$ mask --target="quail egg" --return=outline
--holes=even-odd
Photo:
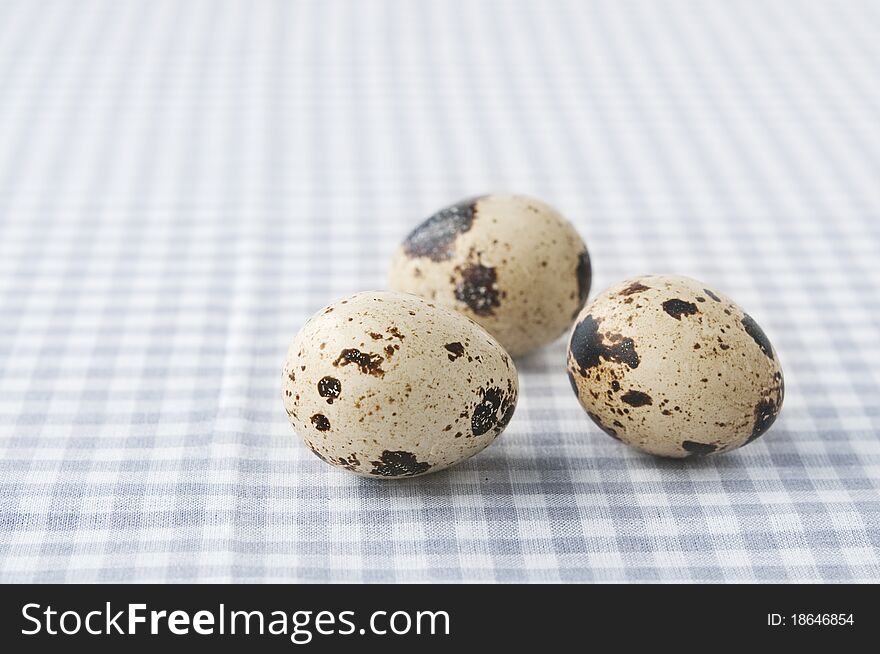
[[[679,458],[728,451],[750,443],[770,429],[780,410],[784,395],[784,381],[779,359],[766,335],[756,322],[728,297],[689,277],[649,275],[626,280],[605,290],[580,312],[572,332],[567,353],[567,368],[573,390],[590,417],[603,431],[624,443],[654,455]]]
[[[587,248],[575,228],[556,210],[540,201],[518,195],[494,194],[463,201],[440,210],[417,227],[403,242],[395,254],[389,276],[389,284],[392,289],[416,294],[459,311],[482,325],[515,357],[552,342],[568,329],[588,297],[591,279],[591,265]]]
[[[387,291],[359,293],[332,303],[310,318],[292,341],[283,366],[283,402],[291,424],[307,446],[325,462],[361,475],[380,478],[411,477],[445,469],[481,451],[501,433],[514,414],[518,391],[517,371],[511,358],[491,335],[465,316],[414,295]]]

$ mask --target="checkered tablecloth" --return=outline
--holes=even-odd
[[[880,7],[877,2],[578,2],[448,1],[190,2],[0,1],[0,581],[879,581],[880,571]],[[657,271],[695,276],[731,295],[761,323],[779,352],[788,383],[784,411],[768,435],[735,453],[684,462],[657,460],[628,449],[601,433],[580,409],[564,373],[564,341],[520,360],[521,401],[507,432],[482,454],[447,472],[408,481],[382,482],[349,475],[323,464],[294,436],[281,404],[279,371],[286,346],[308,315],[340,295],[383,286],[394,245],[421,219],[452,200],[493,190],[528,193],[556,205],[585,235],[594,263],[594,292],[627,275]]]

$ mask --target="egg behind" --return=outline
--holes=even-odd
[[[727,451],[749,443],[767,431],[780,411],[784,395],[784,382],[778,356],[760,326],[731,299],[688,277],[649,275],[623,281],[603,291],[579,314],[568,349],[568,372],[572,387],[586,412],[607,434],[647,453],[678,458]]]
[[[340,300],[319,311],[307,321],[290,345],[283,367],[283,402],[291,423],[306,445],[323,461],[362,475],[382,478],[411,477],[441,470],[480,452],[502,432],[514,413],[518,392],[517,368],[495,339],[467,317],[415,296],[396,292],[364,292]]]
[[[416,294],[459,311],[482,325],[515,357],[552,342],[569,328],[588,297],[591,279],[591,265],[586,246],[574,227],[557,211],[543,202],[522,196],[495,194],[459,202],[443,209],[424,221],[406,238],[395,254],[389,276],[389,284],[392,289]]]

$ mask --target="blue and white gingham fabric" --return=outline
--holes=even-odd
[[[146,2],[0,1],[0,580],[9,582],[218,581],[879,581],[880,566],[880,5],[876,2],[636,2],[486,1]],[[787,395],[781,418],[764,438],[732,454],[681,463],[645,457],[605,436],[586,418],[565,380],[563,341],[519,361],[522,400],[506,433],[484,453],[445,473],[389,484],[352,476],[323,464],[293,436],[280,400],[280,366],[288,343],[309,314],[340,295],[382,286],[393,247],[418,221],[449,202],[494,189],[530,194],[554,204],[577,225],[591,247],[595,291],[629,274],[668,271],[698,277],[730,294],[759,321],[777,348],[786,373]]]

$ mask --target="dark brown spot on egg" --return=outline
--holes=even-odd
[[[665,312],[677,320],[681,320],[682,316],[698,314],[698,309],[696,304],[675,298],[663,302],[662,306]]]
[[[372,461],[373,468],[370,473],[377,476],[394,477],[401,476],[408,477],[423,473],[429,470],[431,465],[425,462],[419,462],[415,454],[404,451],[391,451],[385,450],[378,461]]]
[[[759,325],[748,314],[744,314],[741,322],[745,330],[753,339],[768,358],[774,359],[774,355],[772,347],[768,338]]]
[[[639,407],[648,405],[652,405],[652,400],[651,396],[643,392],[635,390],[630,390],[620,397],[621,401],[633,407]]]
[[[337,461],[339,466],[351,471],[355,471],[358,467],[360,465],[360,461],[355,453],[351,453],[348,457],[339,457]]]
[[[372,353],[366,353],[356,349],[343,349],[339,356],[332,364],[337,367],[346,366],[350,363],[354,364],[362,373],[372,375],[378,377],[382,377],[385,371],[380,367],[384,360],[382,356]]]
[[[572,373],[568,368],[566,371],[572,389],[575,395],[579,397],[579,393],[575,377]]]
[[[599,365],[601,359],[624,364],[633,369],[638,367],[640,360],[635,348],[634,341],[630,338],[617,334],[612,334],[607,338],[612,343],[607,345],[598,330],[598,321],[588,314],[575,328],[570,341],[570,350],[578,366],[580,374],[586,378],[589,369]]]
[[[448,357],[450,361],[454,361],[460,357],[464,355],[465,350],[463,345],[459,342],[452,342],[454,343],[449,343],[444,346],[447,351],[449,352]]]
[[[599,416],[594,413],[588,411],[587,414],[591,419],[602,431],[616,440],[620,440],[616,430],[612,428],[605,425],[599,417]]]
[[[630,295],[648,290],[651,288],[637,281],[631,284],[626,288],[619,292],[618,295],[623,296],[630,296]]]
[[[512,418],[514,413],[515,407],[515,402],[509,402],[507,406],[503,410],[503,412],[501,416],[498,420],[496,427],[496,432],[499,433],[504,430]]]
[[[312,423],[318,431],[325,431],[330,430],[331,426],[329,421],[325,415],[319,413],[314,415],[310,419]]]
[[[715,301],[717,302],[721,302],[722,301],[720,297],[716,294],[710,290],[706,288],[703,288],[704,292],[711,298]]]
[[[392,326],[387,328],[387,330],[390,335],[388,340],[394,338],[403,341],[405,337],[403,334],[402,335],[396,326]]]
[[[465,233],[471,229],[477,208],[477,204],[480,198],[473,198],[451,205],[439,211],[424,221],[409,234],[403,243],[403,249],[408,257],[425,257],[437,262],[450,259],[453,255],[455,242],[459,235]]]
[[[750,443],[765,433],[774,422],[779,412],[779,408],[774,400],[769,397],[760,401],[755,408],[755,417],[752,432],[746,443]]]
[[[576,271],[578,286],[578,296],[579,300],[578,313],[585,304],[588,297],[591,284],[591,260],[588,252],[585,248],[579,255]]]
[[[479,262],[463,268],[456,268],[461,280],[456,285],[454,293],[457,300],[466,304],[476,315],[483,316],[493,315],[494,309],[500,306],[500,294],[497,283],[497,274],[495,268],[485,266]]]
[[[317,384],[318,391],[320,396],[326,398],[328,404],[332,404],[334,400],[340,396],[341,390],[341,384],[339,380],[333,377],[325,376]]]
[[[500,424],[501,428],[509,421],[512,416],[516,398],[511,389],[506,392],[496,386],[480,389],[480,400],[475,406],[472,413],[471,421],[472,435],[479,436],[484,434],[494,427]]]
[[[683,449],[693,455],[698,455],[698,456],[710,454],[716,451],[717,446],[713,444],[701,443],[688,440],[684,440],[681,445]]]

